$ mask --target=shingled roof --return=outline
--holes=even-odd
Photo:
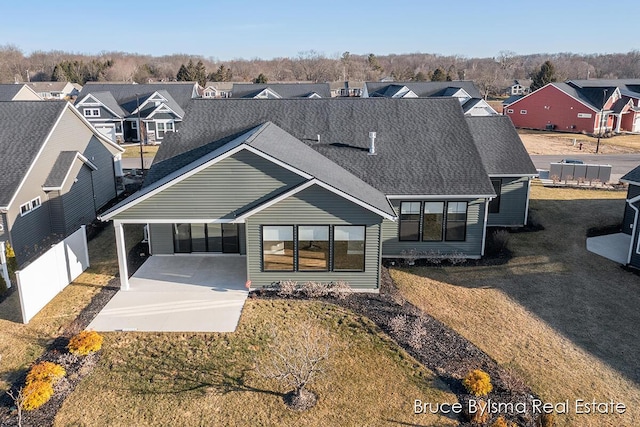
[[[386,195],[438,195],[491,196],[494,191],[462,112],[458,100],[450,98],[399,99],[379,98],[369,99],[346,99],[282,100],[250,100],[238,99],[216,100],[194,100],[186,111],[184,125],[180,132],[168,135],[159,150],[145,184],[149,185],[201,156],[218,148],[223,143],[257,126],[270,121],[327,158]],[[369,132],[376,132],[377,155],[368,155]]]
[[[640,186],[640,166],[638,166],[620,178],[620,182],[632,183],[632,184]]]
[[[475,117],[467,116],[466,119],[483,162],[485,168],[489,175],[538,175],[537,170],[523,144],[512,122],[508,116],[493,116]]]
[[[33,101],[0,102],[0,155],[0,206],[7,207],[13,196],[55,123],[67,104],[66,101],[53,101],[49,102]]]
[[[18,92],[22,89],[24,85],[20,84],[0,84],[0,101],[12,101]]]
[[[428,82],[367,82],[365,83],[369,97],[388,96],[387,91],[391,86],[405,86],[419,97],[427,97],[446,96],[447,89],[454,88],[458,89],[462,88],[473,98],[483,98],[473,81],[462,80],[460,81]]]
[[[179,82],[163,83],[141,84],[115,83],[105,83],[87,82],[78,96],[76,103],[82,100],[87,94],[97,92],[110,92],[117,103],[121,106],[129,102],[136,102],[136,94],[140,96],[140,103],[142,104],[144,96],[148,96],[155,92],[165,90],[180,108],[184,109],[194,95],[196,87],[194,82]]]
[[[270,84],[233,84],[231,98],[253,98],[267,88],[279,95],[282,99],[297,98],[306,98],[315,93],[323,98],[331,98],[330,84],[326,83],[274,83]]]

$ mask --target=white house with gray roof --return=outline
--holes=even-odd
[[[72,105],[64,101],[39,102],[27,101],[0,102],[0,216],[0,242],[10,242],[15,251],[18,264],[22,265],[34,258],[43,250],[74,232],[83,224],[88,224],[95,220],[98,211],[117,196],[115,165],[123,150],[95,130]]]
[[[455,98],[397,99],[380,98],[368,99],[352,98],[344,99],[286,99],[272,100],[232,99],[221,101],[194,100],[186,110],[186,120],[181,131],[168,137],[155,158],[142,190],[100,216],[115,223],[122,289],[128,289],[128,273],[124,248],[123,224],[148,224],[151,255],[213,253],[246,256],[247,276],[254,286],[264,286],[282,280],[331,282],[344,279],[357,289],[375,289],[379,286],[381,258],[402,258],[409,251],[456,254],[469,258],[483,257],[490,202],[497,197],[487,166],[500,179],[520,174],[529,178],[535,171],[525,150],[508,149],[513,156],[503,168],[492,163],[500,148],[491,148],[491,139],[483,136],[496,122],[481,123],[472,130]],[[518,226],[524,221],[528,186],[525,179],[515,191],[525,197],[503,198],[504,218],[499,220]],[[522,203],[518,215],[507,212],[511,203]],[[478,151],[488,147],[493,149],[483,158]],[[503,146],[521,142],[518,138],[503,142]]]
[[[42,99],[34,90],[25,84],[0,84],[0,102],[5,101],[37,101]]]

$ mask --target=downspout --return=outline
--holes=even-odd
[[[639,209],[632,204],[637,200],[635,199],[640,199],[640,196],[634,198],[626,201],[629,205],[635,212],[633,226],[633,231],[627,258],[627,265],[630,264],[632,255],[634,238],[637,236],[637,226],[639,213]]]
[[[528,178],[527,187],[526,204],[525,208],[524,221],[524,226],[526,226],[528,222],[529,200],[530,202],[530,191],[532,178],[530,177]]]
[[[487,229],[488,218],[488,214],[489,202],[494,198],[488,198],[486,199],[485,200],[485,209],[483,223],[483,234],[482,241],[481,256],[484,256],[485,252],[486,237]]]

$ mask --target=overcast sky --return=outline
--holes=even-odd
[[[620,0],[612,2],[565,0],[500,1],[496,0],[445,0],[333,1],[224,0],[146,1],[99,0],[71,1],[4,1],[0,14],[0,45],[14,44],[26,54],[39,50],[60,50],[92,55],[104,51],[120,51],[158,56],[176,53],[194,54],[221,60],[284,57],[296,57],[300,51],[314,50],[330,57],[349,50],[352,54],[427,53],[473,57],[494,57],[501,51],[512,51],[518,54],[570,52],[577,53],[614,53],[631,51],[640,47],[638,40],[640,5],[639,0]]]

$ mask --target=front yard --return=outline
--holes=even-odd
[[[406,298],[463,335],[503,365],[521,374],[536,393],[548,402],[563,402],[568,399],[573,404],[576,399],[623,402],[628,409],[625,415],[576,415],[573,406],[570,414],[558,416],[559,426],[640,426],[640,364],[637,357],[640,351],[637,328],[640,323],[640,279],[613,262],[587,252],[585,248],[586,230],[591,227],[621,222],[625,193],[569,189],[548,189],[537,185],[532,188],[531,207],[534,219],[546,228],[540,232],[510,234],[510,244],[514,256],[506,265],[400,269],[391,270],[391,274]]]

